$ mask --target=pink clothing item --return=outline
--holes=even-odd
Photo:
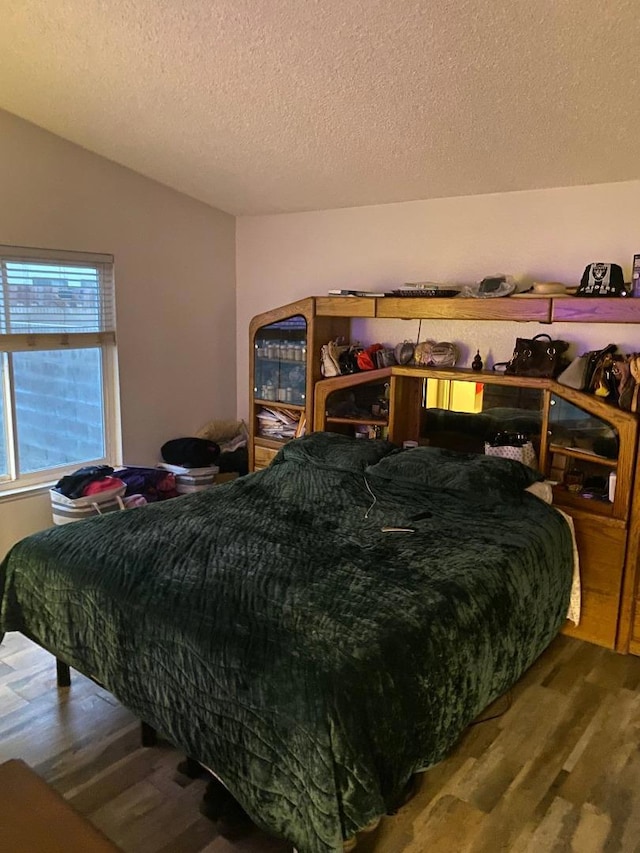
[[[148,501],[143,495],[139,494],[133,494],[135,495],[128,496],[123,499],[125,508],[128,509],[134,508],[147,505]]]

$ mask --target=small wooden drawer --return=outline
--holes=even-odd
[[[263,447],[261,446],[255,446],[254,453],[254,469],[257,470],[267,467],[271,462],[277,453],[277,449]]]

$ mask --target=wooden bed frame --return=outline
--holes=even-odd
[[[550,394],[558,394],[619,429],[621,444],[615,505],[611,511],[565,493],[556,495],[556,504],[574,518],[581,555],[584,599],[583,619],[579,628],[566,627],[567,634],[625,653],[640,654],[640,477],[636,476],[638,465],[638,416],[620,410],[591,395],[572,390],[550,380],[502,376],[489,372],[476,373],[469,370],[399,367],[328,379],[321,378],[321,346],[334,339],[352,340],[353,323],[372,320],[424,319],[436,325],[442,320],[470,321],[469,331],[484,321],[540,324],[554,337],[553,323],[569,324],[584,336],[587,324],[640,324],[640,299],[603,298],[582,299],[571,296],[518,299],[429,298],[310,296],[254,316],[249,326],[249,449],[250,471],[267,466],[284,443],[260,435],[257,413],[263,406],[286,407],[292,404],[262,400],[255,387],[259,342],[268,334],[269,326],[298,316],[306,321],[305,400],[299,407],[310,429],[348,430],[348,426],[327,422],[325,402],[334,390],[382,380],[390,382],[389,436],[394,443],[417,438],[421,383],[427,377],[543,388],[547,415]],[[522,334],[530,336],[541,330],[524,327]],[[548,456],[540,461],[543,466],[550,461]]]
[[[477,372],[468,369],[398,366],[327,379],[315,383],[314,429],[349,432],[362,421],[351,418],[332,418],[327,413],[327,405],[332,393],[372,385],[389,383],[389,415],[382,423],[387,427],[389,439],[399,445],[408,440],[421,440],[421,417],[424,381],[431,379],[540,390],[542,397],[542,416],[539,467],[544,476],[550,476],[553,458],[560,453],[570,459],[591,460],[594,456],[577,448],[554,447],[549,438],[550,410],[553,396],[561,398],[608,424],[617,431],[619,439],[619,457],[607,470],[616,470],[617,480],[614,503],[603,503],[582,498],[560,487],[554,489],[554,504],[573,518],[580,557],[582,585],[582,615],[579,627],[568,623],[563,630],[569,635],[624,653],[630,652],[640,654],[640,596],[638,563],[640,558],[640,476],[637,476],[639,427],[637,415],[622,410],[590,394],[573,390],[551,379],[510,376],[490,371]]]
[[[540,465],[543,471],[548,466],[552,450],[547,439],[551,394],[562,396],[611,423],[619,431],[620,453],[618,462],[619,486],[614,503],[606,507],[591,506],[587,501],[573,502],[571,497],[558,492],[557,503],[574,517],[579,538],[585,544],[582,569],[585,597],[585,618],[578,629],[567,628],[567,633],[595,636],[597,642],[604,625],[610,632],[611,614],[593,586],[593,573],[598,571],[601,561],[611,566],[611,549],[607,547],[589,551],[590,536],[602,540],[601,526],[609,524],[617,537],[631,538],[631,518],[628,500],[633,481],[632,472],[635,463],[638,428],[636,417],[608,406],[595,398],[565,388],[550,380],[525,380],[493,374],[479,376],[471,372],[404,367],[387,369],[327,380],[316,384],[316,429],[331,429],[334,425],[326,415],[326,402],[334,391],[389,380],[391,389],[389,423],[390,439],[398,443],[418,435],[423,380],[427,378],[448,379],[499,384],[538,389],[542,392],[544,406],[542,414],[542,440],[540,450]],[[56,656],[57,685],[60,689],[71,685],[70,664]],[[158,739],[156,729],[141,720],[141,744],[146,747],[156,746]],[[609,604],[615,599],[614,623],[617,630],[617,617],[624,565],[620,562],[618,578],[613,584]],[[187,774],[200,775],[202,766],[193,758],[186,757]],[[355,837],[344,841],[344,852],[352,850],[357,842]],[[607,635],[610,641],[601,644],[614,646],[616,635],[615,630]],[[372,831],[380,823],[378,819],[360,832]],[[598,614],[604,607],[605,617],[594,615],[594,605]]]

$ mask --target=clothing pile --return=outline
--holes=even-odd
[[[204,427],[197,436],[170,440],[163,445],[161,452],[164,462],[155,467],[127,466],[115,469],[107,465],[85,466],[61,478],[50,491],[53,522],[57,525],[111,512],[138,507],[198,491],[248,473],[247,444],[248,433],[243,421],[212,421]]]
[[[208,423],[193,437],[185,437],[173,439],[162,445],[161,454],[164,465],[191,470],[215,467],[220,473],[236,473],[241,476],[248,473],[248,431],[244,421],[226,420],[213,420]]]
[[[218,420],[209,422],[196,436],[172,439],[162,445],[160,467],[175,474],[176,487],[179,494],[190,494],[227,481],[248,473],[248,461],[247,446],[248,432],[243,421],[225,421]]]
[[[52,490],[71,501],[77,501],[82,498],[92,498],[91,506],[119,498],[123,501],[121,508],[131,508],[177,496],[175,476],[170,472],[155,468],[137,467],[126,467],[115,469],[108,465],[85,466],[72,473],[61,478]]]
[[[88,466],[81,468],[69,475],[62,477],[54,487],[56,491],[70,499],[74,499],[110,491],[125,493],[126,485],[120,478],[112,476],[115,472],[112,467],[104,465]]]
[[[176,487],[175,477],[172,473],[156,468],[138,466],[129,466],[116,470],[116,475],[126,483],[125,502],[127,506],[138,506],[175,497],[179,494]]]
[[[53,524],[60,525],[111,512],[126,509],[125,501],[126,483],[118,476],[114,476],[114,468],[105,465],[83,467],[60,479],[50,491],[50,496]]]

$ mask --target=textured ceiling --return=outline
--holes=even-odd
[[[634,0],[343,0],[2,0],[0,34],[0,106],[83,147],[235,215],[329,208],[526,189],[640,179],[640,11]]]

